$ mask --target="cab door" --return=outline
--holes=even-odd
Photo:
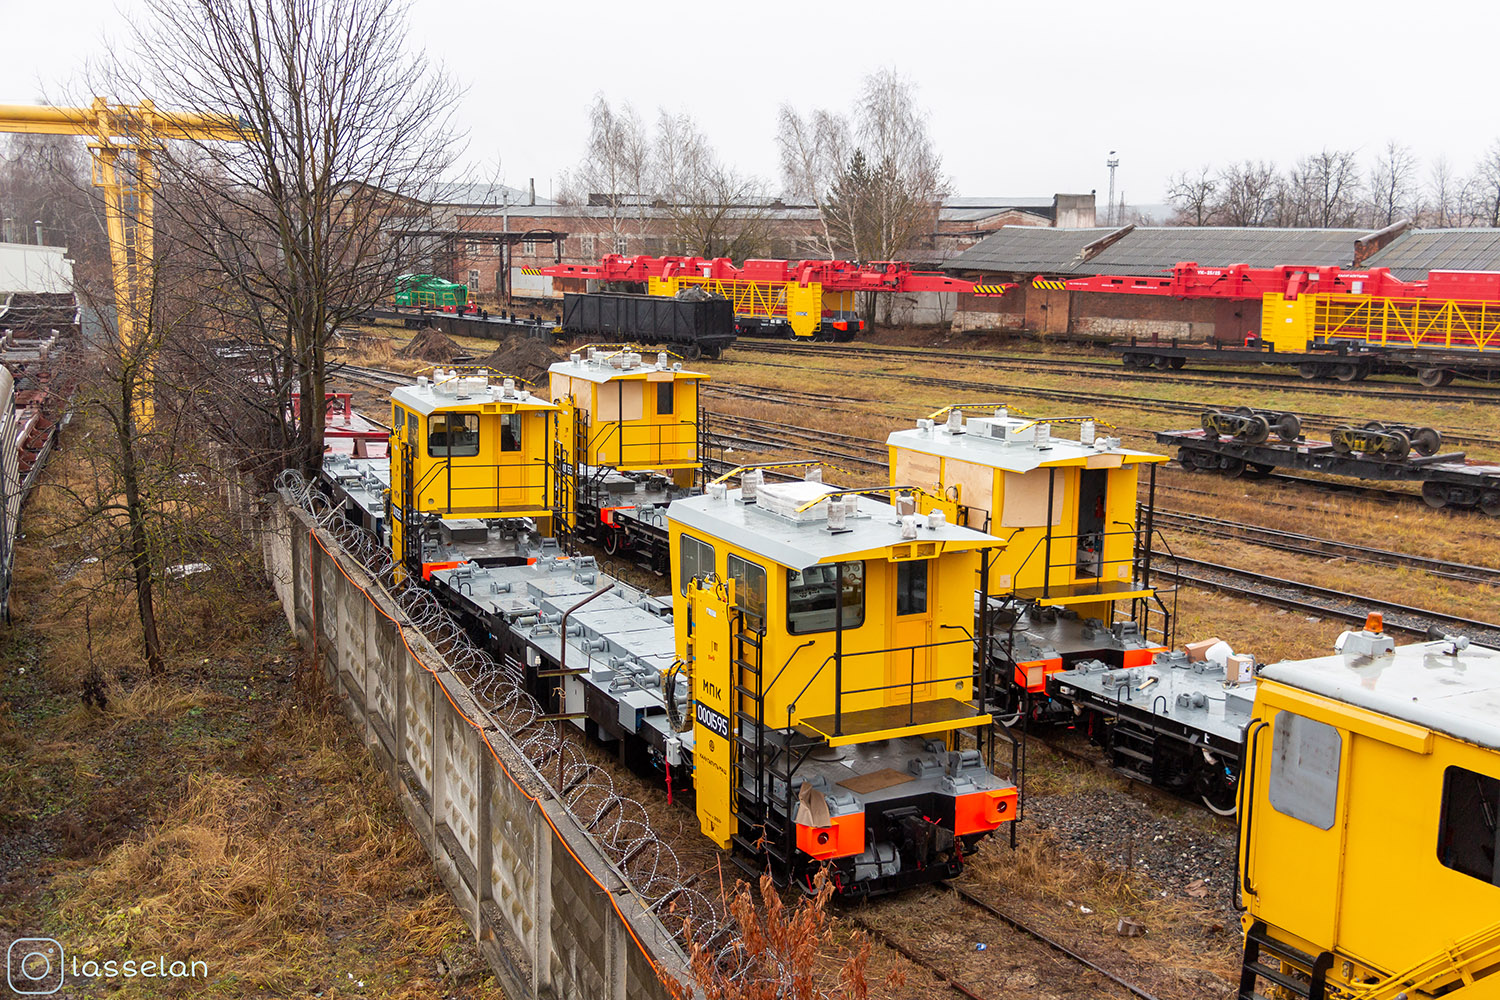
[[[923,698],[928,695],[932,661],[933,617],[936,595],[932,592],[937,580],[933,559],[905,561],[889,564],[888,571],[894,572],[896,578],[889,610],[889,639],[885,704],[905,705],[914,698]]]
[[[1240,876],[1253,916],[1313,944],[1318,951],[1329,949],[1334,939],[1343,854],[1343,818],[1351,733],[1315,717],[1302,705],[1279,706],[1263,691],[1262,705],[1246,736],[1252,765],[1251,781],[1246,793],[1251,808],[1242,810],[1243,851]]]

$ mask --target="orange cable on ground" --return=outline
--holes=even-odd
[[[539,798],[531,794],[514,776],[489,741],[484,728],[468,717],[453,699],[434,669],[424,662],[411,648],[406,638],[404,625],[386,612],[373,599],[367,590],[352,579],[339,560],[316,535],[316,529],[310,528],[307,534],[334,563],[349,584],[359,590],[375,610],[385,617],[398,629],[404,646],[415,661],[430,673],[452,708],[463,720],[476,730],[495,761],[519,792],[530,802],[537,803]],[[546,812],[539,809],[541,815],[570,856],[606,896],[628,932],[655,973],[662,976],[662,970],[638,936],[615,899],[614,895],[592,872],[573,850]],[[310,601],[314,613],[312,625],[314,651],[317,640],[316,599]]]

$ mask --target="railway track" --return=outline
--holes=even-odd
[[[1304,613],[1361,624],[1371,611],[1379,612],[1384,616],[1386,628],[1423,636],[1434,626],[1447,631],[1459,631],[1476,641],[1492,646],[1500,641],[1500,624],[1478,620],[1276,577],[1202,560],[1153,551],[1153,573],[1177,581]]]
[[[1349,396],[1349,384],[1327,385],[1280,373],[1243,368],[1223,369],[1195,368],[1191,371],[1128,368],[1118,361],[1107,362],[1068,358],[1051,358],[911,348],[842,345],[836,349],[848,356],[920,361],[949,361],[1016,371],[1072,374],[1085,373],[1129,378],[1133,381],[1210,385],[1216,388],[1240,388],[1253,389],[1280,388],[1312,395]],[[1461,403],[1500,404],[1500,393],[1487,385],[1435,392],[1415,384],[1359,382],[1359,394],[1363,397]],[[754,353],[813,356],[826,355],[830,348],[786,343],[755,343],[738,340],[732,350]],[[1225,380],[1223,373],[1234,377]]]
[[[1448,579],[1479,584],[1500,585],[1500,569],[1460,563],[1388,550],[1187,512],[1164,509],[1158,506],[1153,514],[1156,524],[1212,537],[1245,541],[1263,547],[1292,552],[1328,555],[1364,563],[1405,567]]]
[[[956,885],[940,881],[936,890],[950,892],[970,908],[979,911],[1029,942],[1032,948],[1041,947],[1059,956],[1103,981],[1091,986],[1093,996],[1108,996],[1112,987],[1137,1000],[1158,1000],[1153,994],[1094,961],[1072,947],[1008,912]],[[990,996],[979,992],[971,985],[953,975],[916,949],[904,944],[872,921],[855,912],[850,914],[850,919],[875,940],[895,951],[909,961],[925,969],[960,995],[973,1000],[990,1000]]]
[[[942,388],[971,397],[992,400],[1001,393],[1033,398],[1174,414],[1191,414],[1195,427],[1203,410],[1229,405],[1226,400],[1186,401],[1141,396],[1127,391],[1116,393],[1046,388],[1020,383],[982,382],[908,373],[875,371],[858,373],[860,378],[875,378],[934,388]],[[788,390],[742,383],[740,387],[759,392],[754,398],[803,406],[816,401],[836,401],[842,404],[859,404],[867,402],[855,397],[844,397],[798,391],[793,397]],[[1500,437],[1474,434],[1454,429],[1443,430],[1444,442],[1458,445],[1481,445],[1500,448]],[[772,368],[790,368],[798,371],[847,377],[848,372],[830,368],[813,367],[768,361],[750,361],[745,363]],[[1299,413],[1306,424],[1333,426],[1349,423],[1353,418],[1337,414]],[[1351,395],[1347,390],[1340,395]]]
[[[1214,563],[1157,553],[1156,571],[1163,577],[1296,611],[1358,623],[1372,610],[1386,615],[1389,628],[1424,635],[1431,626],[1463,630],[1479,641],[1500,642],[1500,625],[1284,579]],[[760,419],[727,414],[714,416],[714,438],[722,445],[770,452],[794,450],[812,457],[871,470],[884,469],[887,456],[883,445],[868,438]],[[1387,564],[1415,566],[1469,582],[1496,583],[1496,570],[1319,539],[1365,561],[1384,560]],[[1250,541],[1295,551],[1305,551],[1310,537],[1226,521],[1189,514],[1197,519],[1191,526],[1208,534],[1242,532]],[[372,385],[403,384],[410,376],[385,370],[342,365],[336,374]],[[1168,570],[1166,560],[1172,560],[1176,567]]]

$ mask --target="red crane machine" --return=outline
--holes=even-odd
[[[627,256],[606,255],[597,265],[560,264],[537,269],[533,273],[558,278],[592,279],[612,283],[645,283],[648,294],[671,296],[693,286],[733,301],[740,334],[782,336],[794,339],[850,341],[865,326],[854,310],[857,293],[961,292],[984,295],[1003,295],[1014,284],[980,285],[939,273],[916,271],[907,262],[878,261],[861,264],[837,260],[747,260],[739,266],[727,258]]]
[[[1381,267],[1364,270],[1286,265],[1260,269],[1241,265],[1206,267],[1186,261],[1175,265],[1170,276],[1096,276],[1069,280],[1065,286],[1071,291],[1156,295],[1178,298],[1260,300],[1262,309],[1260,332],[1247,336],[1243,347],[1193,346],[1154,337],[1147,341],[1135,339],[1120,348],[1126,365],[1182,368],[1189,360],[1253,364],[1276,362],[1296,365],[1302,377],[1356,380],[1378,372],[1414,372],[1425,386],[1443,385],[1459,375],[1486,380],[1500,380],[1500,272],[1432,271],[1425,280],[1405,281]]]

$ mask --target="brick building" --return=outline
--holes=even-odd
[[[1005,227],[944,262],[950,273],[986,283],[1017,282],[1019,287],[1000,298],[960,295],[953,317],[954,331],[1023,331],[1117,339],[1141,336],[1235,342],[1260,329],[1261,309],[1259,301],[1186,300],[1141,295],[1080,292],[1032,287],[1032,278],[1064,279],[1094,275],[1167,275],[1177,262],[1190,261],[1209,266],[1380,266],[1385,256],[1398,253],[1403,242],[1416,240],[1427,246],[1426,234],[1401,224],[1384,230],[1194,227],[1051,229]],[[1443,245],[1453,255],[1483,256],[1484,250],[1468,243],[1458,250],[1451,239]],[[1500,258],[1500,241],[1488,240],[1489,253]],[[1434,259],[1442,251],[1434,250],[1417,256]]]
[[[546,298],[568,290],[548,279],[523,272],[557,262],[591,263],[610,253],[659,255],[674,253],[674,210],[658,201],[629,195],[591,197],[588,205],[566,205],[536,196],[534,182],[523,189],[501,185],[449,184],[433,191],[421,211],[406,221],[411,234],[427,238],[411,241],[411,259],[403,263],[403,270],[431,272],[467,284],[485,301],[503,298],[508,257],[509,286],[512,296]],[[1047,198],[953,197],[941,207],[935,231],[912,254],[921,263],[934,265],[971,247],[1003,227],[1093,226],[1094,195],[1059,194]],[[737,219],[763,223],[769,231],[769,256],[789,259],[822,258],[822,229],[816,207],[775,200],[727,207],[722,211],[732,227]]]

